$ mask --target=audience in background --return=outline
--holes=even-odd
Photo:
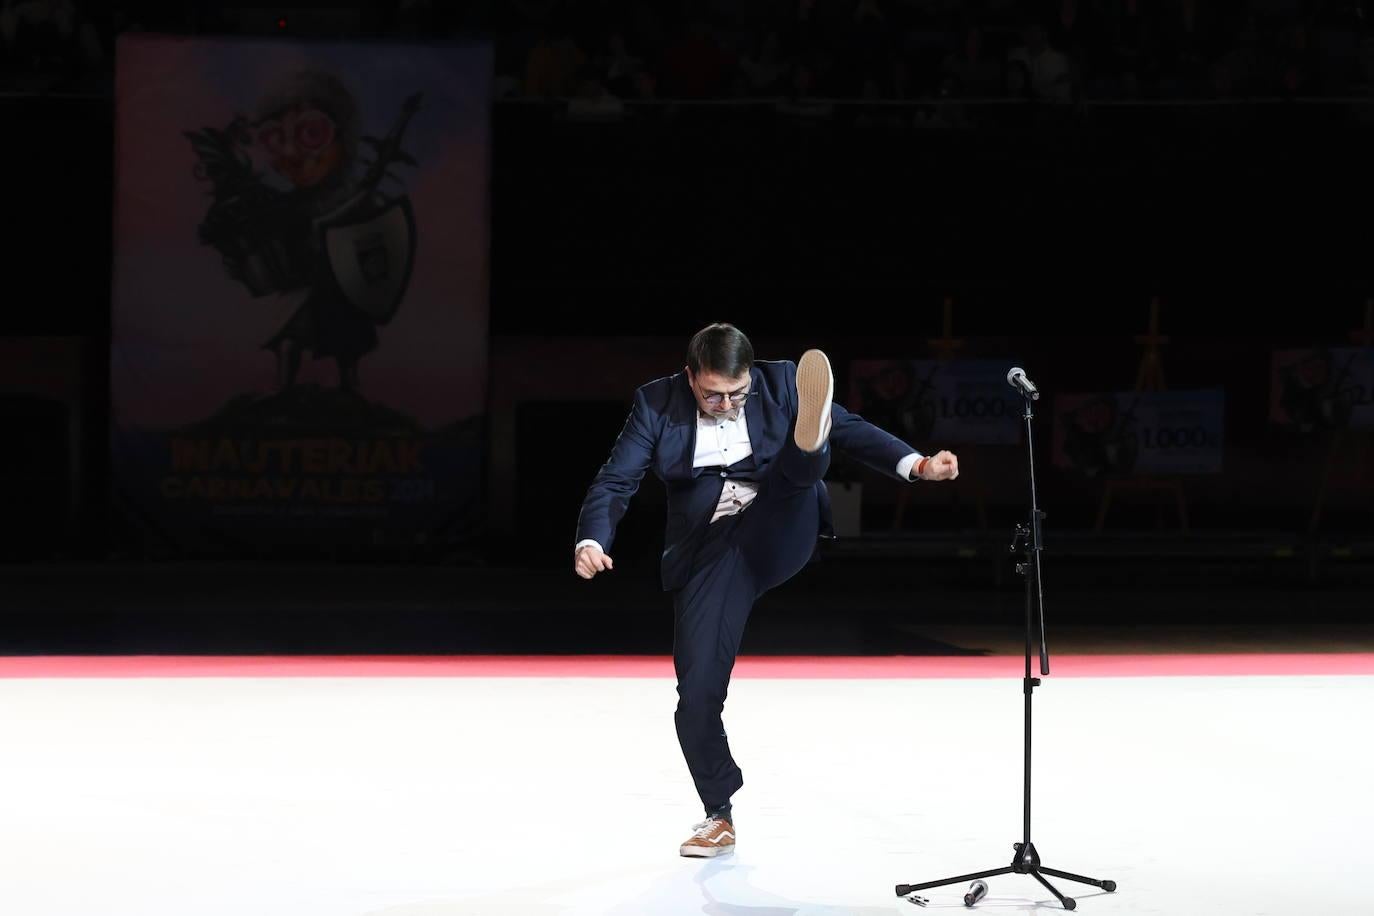
[[[420,39],[489,36],[496,46],[497,92],[503,98],[610,100],[709,100],[732,99],[893,101],[1031,99],[1058,104],[1079,100],[1366,96],[1374,85],[1374,38],[1366,8],[1373,0],[1047,0],[689,0],[666,4],[627,0],[494,0],[449,5],[426,0],[374,0],[310,10],[290,20],[235,6],[148,0],[102,4],[87,0],[0,0],[0,87],[7,91],[108,93],[115,37],[126,29],[201,34],[280,33],[339,38],[352,34]]]

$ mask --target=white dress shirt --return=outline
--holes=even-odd
[[[749,439],[745,405],[724,416],[715,416],[698,413],[696,444],[693,467],[718,466],[730,466],[752,455],[752,447]],[[743,511],[757,497],[758,487],[757,482],[727,478],[711,520],[712,524],[724,517]]]

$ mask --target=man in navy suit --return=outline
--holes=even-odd
[[[743,785],[742,773],[731,755],[721,717],[729,681],[748,616],[757,598],[791,578],[814,556],[818,537],[833,537],[828,492],[822,480],[830,462],[830,442],[865,464],[900,480],[950,480],[958,476],[957,456],[943,450],[930,458],[833,402],[833,377],[827,357],[820,350],[808,350],[799,361],[755,361],[748,337],[729,324],[713,324],[696,333],[689,344],[685,371],[650,382],[636,390],[632,411],[607,460],[591,483],[578,520],[575,572],[587,580],[614,567],[609,553],[616,527],[645,472],[652,468],[667,486],[668,514],[661,570],[663,588],[672,594],[675,614],[674,658],[679,698],[675,719],[679,741],[707,816],[680,849],[683,856],[712,856],[733,851],[735,833],[730,797]]]

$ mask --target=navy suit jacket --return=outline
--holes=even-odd
[[[667,520],[661,566],[662,583],[665,591],[683,587],[689,575],[688,545],[696,542],[693,536],[710,523],[725,481],[719,473],[693,467],[696,449],[698,407],[685,371],[647,383],[636,391],[632,410],[607,460],[590,485],[579,515],[576,540],[594,539],[610,554],[616,528],[645,472],[651,468],[667,487]],[[745,408],[753,457],[760,473],[776,458],[794,426],[797,411],[796,364],[790,361],[757,361],[750,370],[752,395]],[[897,466],[901,459],[917,450],[834,403],[829,443],[874,469],[898,480]],[[814,488],[820,511],[820,537],[834,538],[828,492],[822,480]]]

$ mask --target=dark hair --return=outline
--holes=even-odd
[[[734,326],[727,323],[714,323],[698,331],[688,344],[687,363],[693,374],[700,374],[703,370],[717,373],[730,378],[740,377],[752,367],[754,357],[752,345],[746,336]]]

